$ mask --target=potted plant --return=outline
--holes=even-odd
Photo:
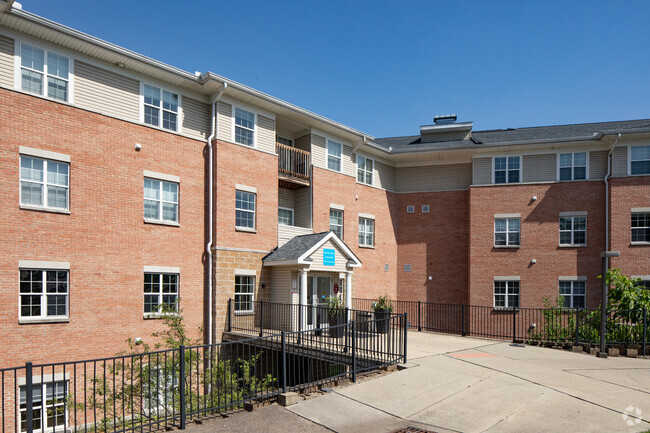
[[[374,303],[373,308],[375,317],[376,331],[383,334],[388,332],[389,324],[389,317],[393,310],[392,304],[390,299],[388,295],[378,296],[378,300]]]
[[[327,298],[326,300],[328,305],[328,322],[330,326],[330,336],[333,338],[340,338],[344,335],[345,327],[343,326],[337,326],[345,324],[345,308],[340,297],[335,295]]]

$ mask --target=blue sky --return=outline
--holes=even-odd
[[[105,2],[86,0],[22,0],[23,9],[188,71],[209,70],[378,137],[418,134],[420,125],[432,123],[433,115],[456,113],[460,121],[474,120],[474,130],[645,118],[650,116],[650,2],[646,1],[452,1],[236,1],[148,0]]]

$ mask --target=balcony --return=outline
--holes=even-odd
[[[306,151],[282,144],[276,142],[276,151],[278,159],[279,186],[284,188],[293,189],[297,189],[310,186],[311,160],[310,152]]]

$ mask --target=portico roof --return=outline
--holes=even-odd
[[[361,267],[361,262],[359,259],[335,233],[331,232],[321,232],[319,233],[296,236],[280,247],[271,252],[263,259],[264,265],[270,266],[289,265],[311,265],[313,262],[311,255],[329,242],[333,243],[346,258],[348,267]]]

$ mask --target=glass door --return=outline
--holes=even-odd
[[[331,296],[332,292],[331,282],[331,278],[326,276],[308,276],[307,292],[308,304],[309,304],[307,321],[310,328],[321,327],[327,326],[328,322],[327,309],[327,303],[326,299]]]

